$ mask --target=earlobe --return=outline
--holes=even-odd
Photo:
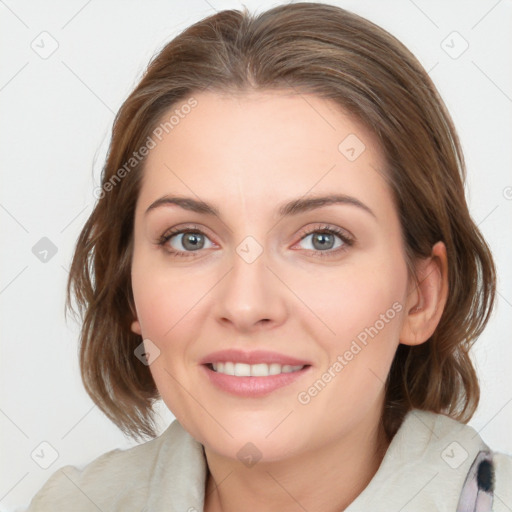
[[[129,306],[131,311],[132,317],[134,319],[131,324],[131,331],[136,334],[141,335],[142,335],[142,331],[140,323],[138,319],[138,316],[133,298],[133,296],[130,297]]]
[[[138,320],[134,320],[131,325],[131,331],[137,334],[142,335],[141,327],[139,322]]]
[[[433,247],[431,257],[416,262],[416,273],[417,281],[413,290],[408,296],[406,314],[400,336],[400,343],[408,345],[418,345],[425,342],[431,337],[440,321],[448,296],[448,269],[446,248],[443,242],[437,242]]]

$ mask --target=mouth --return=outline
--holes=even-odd
[[[277,363],[267,363],[249,364],[237,362],[227,361],[225,362],[209,363],[205,365],[214,372],[226,375],[238,377],[267,377],[277,375],[298,372],[311,365],[284,365]]]
[[[278,363],[264,363],[250,364],[231,361],[208,363],[200,365],[207,380],[216,390],[239,397],[256,399],[265,397],[274,392],[294,389],[293,385],[311,371],[312,367],[310,364],[300,365],[282,365]]]

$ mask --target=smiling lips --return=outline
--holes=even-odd
[[[252,397],[264,396],[279,388],[283,387],[293,382],[309,370],[312,365],[308,362],[274,352],[258,350],[259,351],[246,352],[239,350],[231,349],[213,353],[203,359],[201,363],[211,383],[222,390],[239,396]]]

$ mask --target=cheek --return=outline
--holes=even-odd
[[[187,341],[191,335],[194,322],[194,313],[189,304],[196,302],[192,300],[194,293],[190,291],[190,282],[188,287],[182,278],[171,279],[169,272],[165,272],[141,258],[134,257],[132,272],[132,290],[143,339],[148,339],[158,348],[159,353],[149,367],[154,381],[164,402],[182,424],[187,424],[186,417],[190,412],[189,403],[182,387],[190,388],[189,377],[185,369],[187,364],[183,364],[187,358]]]
[[[331,272],[328,279],[318,279],[316,285],[306,277],[302,285],[306,301],[312,308],[323,323],[322,328],[328,327],[333,336],[322,336],[331,345],[333,340],[339,340],[337,348],[356,337],[377,323],[377,327],[382,328],[381,316],[383,315],[387,332],[398,332],[400,323],[397,309],[401,309],[407,282],[406,263],[391,254],[381,254],[362,258],[336,272]]]
[[[347,417],[351,417],[353,421],[364,412],[375,406],[382,395],[389,370],[398,346],[402,314],[403,276],[399,273],[390,278],[392,274],[368,270],[359,272],[354,269],[342,278],[332,281],[329,287],[331,300],[323,302],[324,310],[319,314],[335,335],[325,334],[325,327],[321,325],[317,332],[316,340],[321,345],[326,357],[315,376],[305,384],[297,398],[301,406],[313,416],[322,414],[326,410],[330,411],[334,424],[347,422]],[[322,328],[323,335],[319,336]]]
[[[137,314],[143,338],[148,339],[159,349],[159,356],[150,366],[150,370],[157,386],[170,409],[174,411],[174,402],[182,400],[179,382],[188,387],[189,377],[187,370],[194,361],[190,352],[191,342],[199,337],[198,330],[205,320],[201,318],[201,304],[197,304],[209,288],[194,286],[189,273],[180,269],[173,269],[164,263],[155,261],[154,255],[148,255],[141,250],[141,255],[134,254],[132,270],[132,287]]]
[[[141,327],[143,336],[160,340],[169,335],[172,328],[187,312],[191,304],[197,301],[197,292],[191,284],[190,279],[181,272],[171,271],[167,268],[157,265],[150,258],[134,257],[132,269],[132,287],[137,314]]]

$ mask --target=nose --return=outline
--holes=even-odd
[[[270,267],[265,250],[253,260],[240,247],[233,255],[231,268],[218,285],[214,303],[214,313],[218,322],[240,333],[248,333],[259,330],[275,328],[284,322],[288,313],[287,305],[287,295],[291,294],[276,274],[275,270]]]

